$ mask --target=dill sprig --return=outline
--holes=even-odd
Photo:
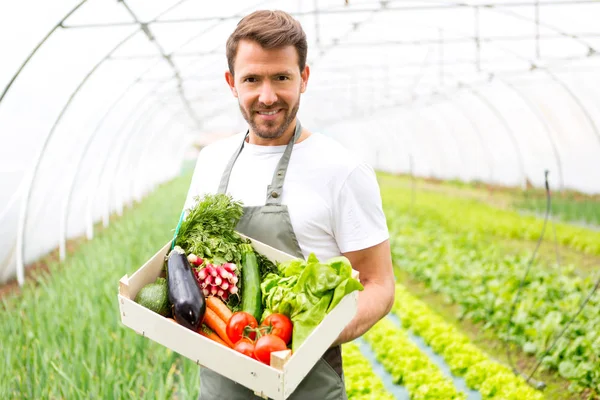
[[[208,259],[215,263],[221,264],[227,262],[240,263],[241,257],[239,246],[244,240],[235,232],[235,228],[243,213],[243,207],[241,202],[233,200],[230,195],[222,194],[207,194],[200,198],[199,196],[195,197],[196,204],[188,210],[188,214],[181,226],[175,244],[182,247],[188,254],[192,253],[204,259]]]

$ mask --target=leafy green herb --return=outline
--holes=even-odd
[[[240,263],[241,257],[239,246],[244,240],[235,232],[235,228],[243,213],[243,207],[241,202],[233,200],[231,196],[223,194],[208,194],[201,198],[196,196],[196,205],[188,210],[188,214],[181,226],[175,244],[181,246],[187,253],[192,253],[204,259],[208,259],[217,264],[228,262]]]

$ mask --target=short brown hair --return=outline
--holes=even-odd
[[[292,44],[296,49],[298,54],[298,60],[300,71],[303,71],[306,63],[307,53],[307,44],[306,35],[299,22],[286,12],[277,10],[273,11],[267,10],[260,10],[252,13],[240,20],[235,30],[230,36],[227,41],[226,48],[226,53],[229,70],[234,75],[234,64],[237,51],[240,40],[250,40],[256,42],[265,49],[273,49],[285,47]]]

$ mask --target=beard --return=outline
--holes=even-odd
[[[251,128],[253,133],[263,139],[271,140],[280,138],[284,134],[291,124],[295,121],[297,113],[299,109],[300,99],[300,95],[295,103],[290,109],[285,102],[278,102],[273,105],[268,107],[263,105],[260,103],[256,103],[251,106],[250,111],[245,110],[239,102],[239,107],[243,117],[247,122]],[[283,117],[283,121],[279,122],[281,118],[280,116],[277,120],[269,121],[260,121],[259,123],[260,118],[255,110],[267,111],[279,109],[281,108],[284,113]]]

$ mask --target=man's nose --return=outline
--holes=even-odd
[[[262,85],[259,97],[259,102],[268,106],[274,104],[277,100],[277,96],[272,86],[269,82],[266,82]]]

